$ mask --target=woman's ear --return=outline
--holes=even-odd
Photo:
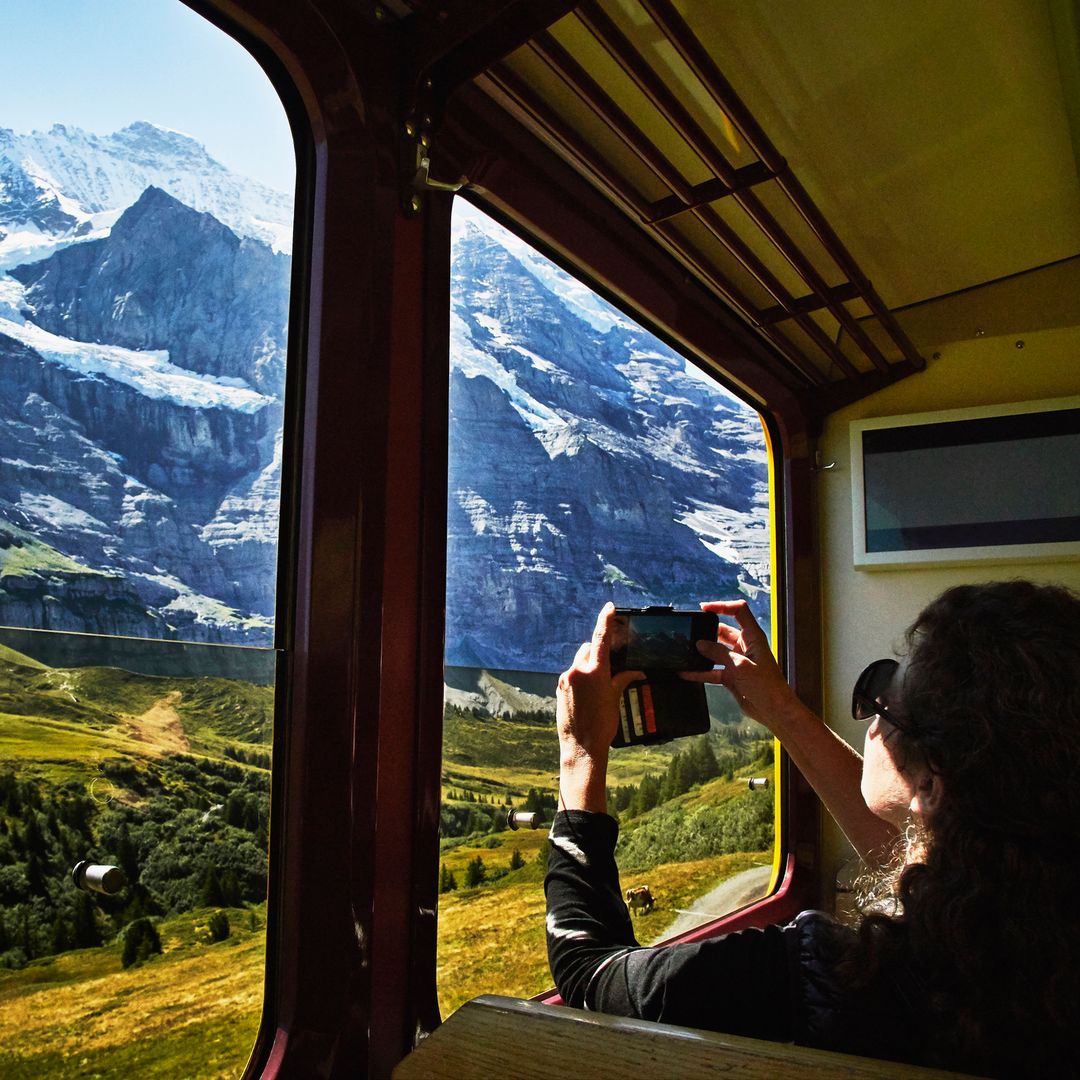
[[[924,820],[928,820],[932,818],[939,808],[944,797],[944,786],[940,775],[925,766],[919,770],[914,786],[910,806],[912,814]]]

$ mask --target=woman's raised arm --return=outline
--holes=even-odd
[[[720,623],[717,643],[698,642],[699,651],[719,666],[708,672],[683,672],[683,679],[722,685],[729,691],[746,715],[768,727],[779,740],[859,854],[867,861],[875,864],[889,855],[897,836],[895,828],[869,811],[860,792],[862,757],[798,699],[778,667],[767,639],[744,600],[702,603],[702,609],[735,619],[737,626]]]
[[[640,671],[621,672],[613,677],[610,668],[610,645],[615,607],[608,602],[599,614],[591,640],[581,645],[570,668],[560,676],[557,694],[557,726],[560,743],[560,809],[606,813],[606,778],[609,750],[618,725],[619,701],[626,686],[644,677]]]

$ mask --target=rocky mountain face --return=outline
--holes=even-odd
[[[451,666],[557,672],[568,665],[605,600],[624,607],[663,604],[696,607],[698,600],[746,595],[762,621],[768,622],[767,462],[760,423],[754,413],[716,386],[690,374],[682,358],[598,300],[578,310],[566,300],[575,285],[551,266],[507,247],[510,236],[467,210],[454,247],[446,662]]]
[[[175,152],[153,161],[154,141],[183,150],[192,141],[139,124],[113,139],[110,174],[77,156],[93,138],[80,135],[63,148],[60,128],[47,136],[54,160],[48,188],[9,184],[0,190],[0,218],[10,237],[38,233],[41,257],[0,276],[0,624],[96,633],[270,645],[275,600],[282,408],[290,259],[154,186],[146,186],[107,229],[85,229],[78,238],[68,219],[90,221],[106,197],[120,197],[145,175],[182,167]],[[207,173],[205,152],[187,150],[189,171]],[[133,158],[128,176],[117,154],[124,135]],[[24,178],[37,168],[32,160],[21,161]],[[75,177],[66,191],[58,186],[57,176]],[[243,189],[237,177],[222,186]]]
[[[57,251],[49,258],[8,271],[27,288],[22,299],[35,325],[56,334],[88,342],[106,342],[134,350],[168,349],[172,363],[194,373],[238,378],[270,394],[283,385],[286,314],[281,301],[289,286],[290,260],[257,241],[239,237],[210,214],[196,212],[162,190],[151,186],[119,218],[107,238],[89,241]]]
[[[274,615],[289,259],[259,236],[280,217],[281,200],[221,169],[192,139],[138,123],[107,138],[59,127],[31,136],[0,136],[0,625],[211,642],[270,645]],[[449,666],[555,673],[567,665],[603,603],[692,605],[707,597],[746,595],[760,616],[768,615],[767,465],[760,423],[750,410],[687,367],[685,361],[491,222],[462,205],[454,243],[446,656]]]
[[[57,123],[49,131],[20,134],[0,127],[0,269],[38,259],[56,248],[106,234],[119,215],[153,185],[196,210],[209,213],[240,236],[259,239],[281,253],[290,251],[292,224],[292,197],[234,174],[209,156],[202,145],[189,136],[144,122],[137,122],[104,137]]]

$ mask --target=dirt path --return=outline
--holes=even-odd
[[[772,869],[770,865],[748,869],[727,879],[694,903],[692,910],[682,911],[661,936],[666,939],[686,932],[746,905],[762,896],[770,881]]]
[[[128,732],[129,736],[137,741],[147,744],[161,755],[184,753],[190,750],[190,745],[184,731],[181,719],[174,706],[179,702],[182,696],[181,691],[172,691],[139,716],[127,718]]]

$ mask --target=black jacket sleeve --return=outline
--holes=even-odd
[[[545,885],[547,900],[547,936],[549,960],[558,991],[568,1005],[645,1019],[776,1040],[791,1040],[794,1036],[792,991],[793,927],[742,931],[697,943],[643,949],[637,943],[620,889],[614,853],[618,824],[607,815],[570,811],[557,814],[551,830],[549,864]]]

